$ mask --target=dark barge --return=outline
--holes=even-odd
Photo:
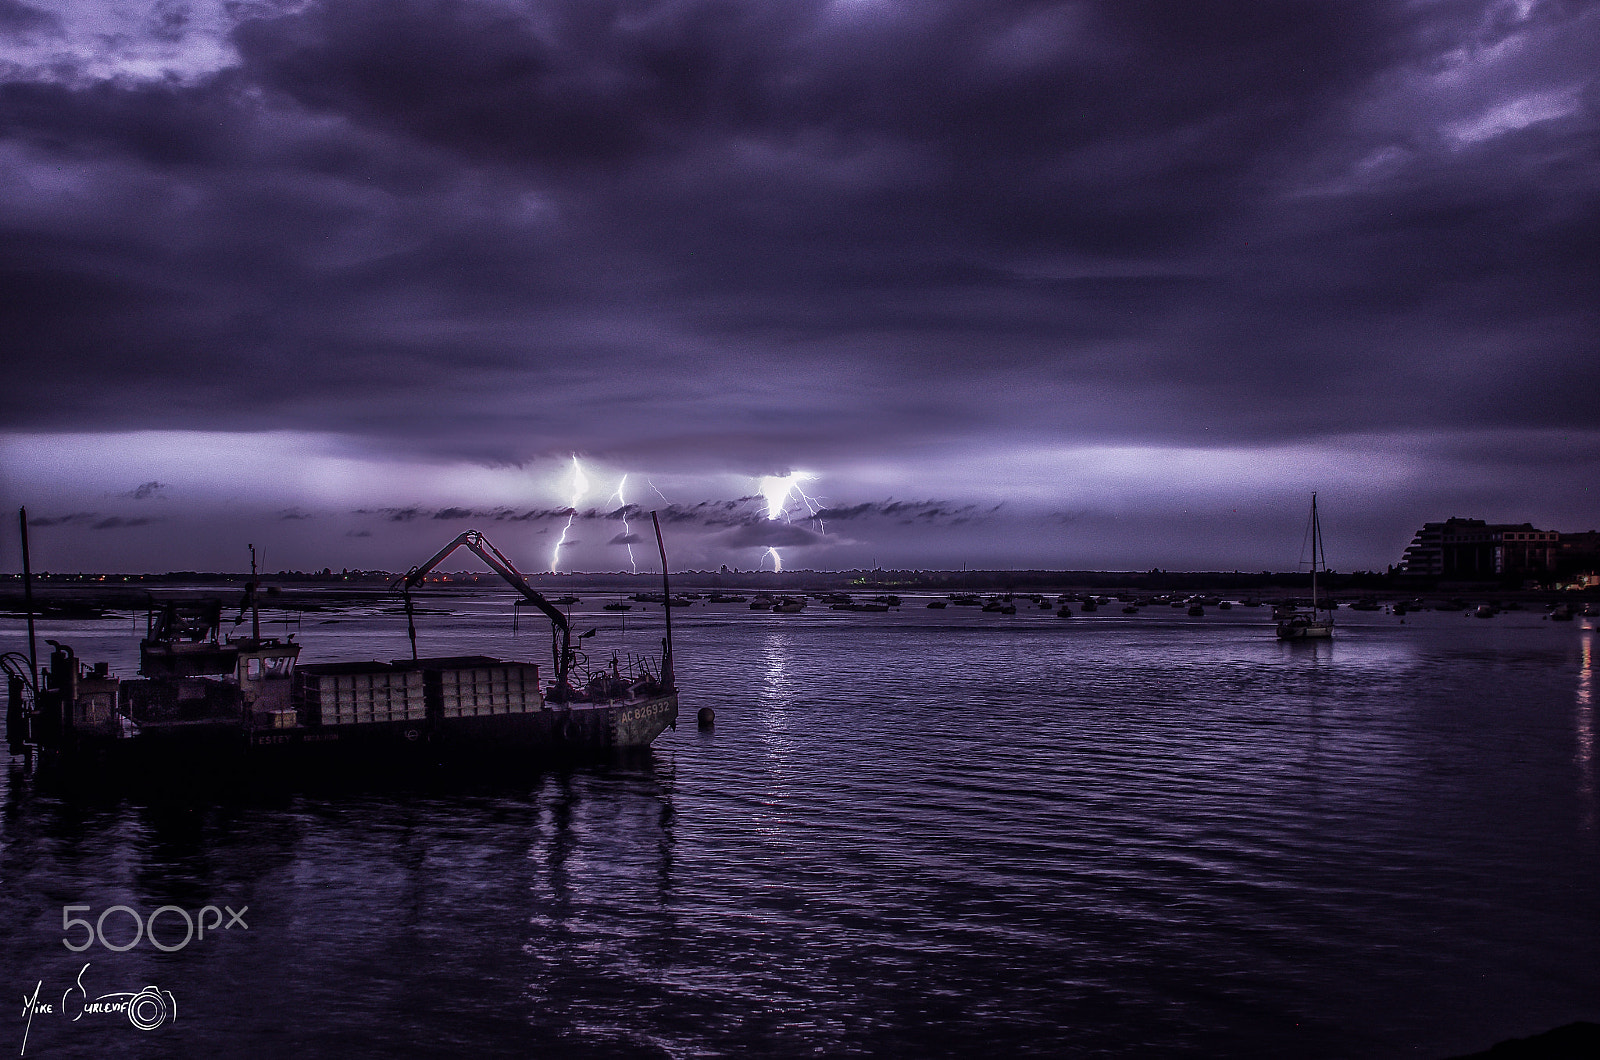
[[[117,767],[201,773],[261,765],[274,772],[326,765],[407,765],[431,762],[500,762],[585,756],[645,749],[668,727],[676,728],[678,698],[673,673],[670,625],[659,658],[617,657],[594,669],[574,646],[568,619],[546,599],[478,531],[468,531],[396,584],[404,592],[413,654],[410,659],[299,664],[301,646],[293,637],[261,637],[253,577],[239,615],[252,614],[250,637],[223,636],[221,600],[167,601],[151,608],[140,648],[140,679],[120,679],[103,663],[85,665],[69,646],[52,641],[48,665],[37,670],[28,659],[8,657],[9,690],[7,732],[11,753],[32,755],[43,765]],[[418,657],[410,592],[448,555],[464,545],[551,618],[554,679],[542,687],[539,663],[482,656]]]

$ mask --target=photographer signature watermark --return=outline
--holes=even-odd
[[[155,948],[164,952],[176,952],[195,940],[204,940],[207,931],[232,930],[235,926],[248,931],[243,915],[249,909],[247,905],[236,911],[230,906],[205,905],[195,914],[175,905],[162,905],[145,917],[135,908],[121,904],[108,907],[93,922],[71,914],[92,911],[90,904],[63,905],[63,944],[69,951],[81,953],[97,942],[111,952],[124,952],[133,948],[144,938]],[[117,941],[108,940],[106,931],[107,921],[114,914],[120,914],[112,923]],[[156,925],[165,916],[167,923],[165,941],[157,936]],[[77,930],[85,932],[81,940],[76,942],[68,936]],[[178,923],[183,925],[183,937],[177,941],[175,933]],[[127,923],[131,919],[132,937],[125,939]],[[224,908],[229,916],[225,924],[223,920]],[[211,922],[207,924],[207,914],[211,915]]]
[[[34,1018],[38,1016],[65,1016],[69,1022],[80,1022],[85,1016],[96,1018],[107,1016],[125,1018],[137,1029],[149,1032],[177,1019],[177,1005],[172,993],[152,985],[138,991],[113,992],[92,996],[83,981],[91,965],[87,963],[79,970],[75,985],[62,993],[59,1003],[52,1000],[41,1000],[43,981],[37,983],[31,995],[24,993],[22,1014],[25,1024],[20,1056],[25,1054]]]

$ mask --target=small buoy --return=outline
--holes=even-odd
[[[705,707],[700,709],[697,716],[698,724],[701,729],[708,729],[713,727],[715,715],[713,709],[709,707]]]

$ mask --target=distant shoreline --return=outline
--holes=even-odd
[[[1224,593],[1236,599],[1305,596],[1310,592],[1310,574],[1290,572],[1068,571],[859,571],[827,572],[800,570],[780,572],[672,572],[672,588],[677,591],[907,593],[920,595],[1091,592],[1107,594]],[[248,574],[216,572],[177,572],[139,575],[108,574],[34,575],[35,613],[66,618],[95,610],[142,610],[152,598],[201,593],[242,596]],[[1467,596],[1522,601],[1572,598],[1574,591],[1504,582],[1469,582],[1422,579],[1377,572],[1333,573],[1321,575],[1318,585],[1329,597],[1343,601],[1367,597],[1386,602],[1444,596]],[[398,574],[368,571],[333,574],[290,572],[262,575],[263,604],[291,610],[312,610],[346,601],[399,597],[392,587]],[[628,595],[661,590],[660,573],[530,574],[529,583],[543,591]],[[479,589],[512,592],[495,574],[456,572],[430,578],[421,593],[433,590]],[[19,574],[0,574],[0,613],[20,615],[24,610],[22,579]],[[1600,595],[1600,588],[1590,587],[1582,596]]]

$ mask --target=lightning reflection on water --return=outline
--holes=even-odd
[[[1576,724],[1577,745],[1575,759],[1579,769],[1579,793],[1585,830],[1592,831],[1595,824],[1595,774],[1594,751],[1593,680],[1594,671],[1593,631],[1585,629],[1581,643],[1581,662],[1578,677]]]

